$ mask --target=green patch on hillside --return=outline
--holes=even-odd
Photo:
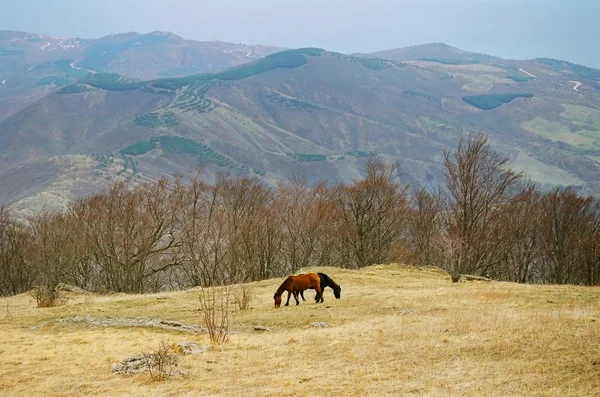
[[[161,136],[159,137],[151,138],[149,142],[155,142],[159,143],[161,148],[165,153],[186,154],[194,156],[199,163],[211,163],[223,167],[234,166],[235,164],[232,159],[214,150],[209,146],[193,140],[181,137],[171,136]]]
[[[142,115],[135,118],[134,122],[140,126],[144,126],[156,128],[163,127],[168,127],[173,126],[180,123],[179,122],[174,112],[153,112]]]
[[[441,99],[438,97],[433,95],[420,92],[412,90],[404,90],[403,93],[404,94],[408,96],[424,99],[428,101],[432,102],[438,105],[439,106],[441,106]]]
[[[296,160],[301,161],[308,162],[323,161],[327,161],[327,156],[325,155],[319,154],[315,154],[293,153],[286,153],[286,155]]]
[[[316,56],[320,56],[324,50],[308,48],[307,49],[291,50],[284,51],[272,54],[250,64],[246,64],[236,68],[217,73],[209,73],[199,74],[178,78],[165,78],[151,81],[152,86],[165,89],[176,90],[195,83],[204,82],[215,80],[239,80],[247,78],[279,68],[290,69],[301,67],[307,63],[305,55]]]
[[[368,157],[377,155],[377,152],[375,151],[348,151],[350,152],[345,152],[345,155],[355,157],[361,158],[362,157]]]
[[[594,139],[570,131],[567,124],[559,122],[546,120],[540,117],[535,117],[535,118],[524,123],[520,126],[526,131],[550,140],[556,142],[561,142],[571,145],[582,146],[586,146],[594,143]]]
[[[600,110],[583,106],[566,104],[563,106],[567,109],[561,113],[561,116],[568,119],[576,126],[578,131],[584,132],[586,135],[590,135],[597,139],[600,138],[600,120]]]
[[[82,82],[91,86],[105,90],[114,91],[123,91],[132,90],[140,88],[146,84],[146,82],[123,78],[123,77],[117,74],[111,73],[95,73],[92,78],[84,80]]]
[[[512,80],[516,82],[528,82],[534,79],[533,77],[526,75],[509,75],[511,76],[507,76],[507,78]]]
[[[475,64],[479,64],[480,62],[473,60],[454,58],[447,59],[429,58],[419,58],[416,60],[427,62],[431,62],[438,63],[446,65],[460,65]]]
[[[136,81],[129,79],[125,79],[118,75],[110,73],[95,73],[92,78],[84,81],[86,84],[106,90],[119,91],[137,89],[142,88],[147,91],[159,93],[170,93],[184,87],[200,83],[204,83],[217,80],[239,80],[247,78],[279,68],[290,69],[301,67],[307,63],[307,56],[319,56],[325,51],[317,48],[300,48],[302,49],[287,50],[269,55],[255,62],[217,73],[206,73],[198,74],[177,78],[164,78],[148,81]],[[81,61],[78,63],[83,67],[88,67],[85,62]]]
[[[62,88],[57,92],[60,94],[66,94],[77,93],[88,92],[92,90],[91,87],[85,84],[71,84]]]
[[[533,97],[533,94],[527,93],[505,93],[503,94],[490,94],[470,96],[466,96],[462,98],[462,100],[473,106],[483,110],[490,110],[498,107],[504,104],[509,103],[515,99],[520,97],[525,98],[529,98]]]
[[[404,66],[402,63],[378,58],[369,58],[353,56],[336,53],[338,59],[352,62],[357,63],[369,69],[374,70],[381,70],[393,65]]]
[[[136,156],[144,154],[156,148],[156,143],[148,141],[140,141],[132,144],[120,150],[120,153],[127,155]]]
[[[184,88],[183,91],[179,93],[168,107],[176,108],[185,112],[190,112],[203,113],[212,110],[214,106],[211,101],[205,98],[204,95],[210,88],[211,82],[196,82],[190,86]]]

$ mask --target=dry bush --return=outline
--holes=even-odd
[[[220,287],[210,286],[201,288],[199,297],[200,307],[203,322],[208,331],[211,342],[217,348],[225,344],[229,341],[229,314],[230,286]]]
[[[251,304],[254,297],[254,291],[252,285],[248,284],[241,284],[233,291],[233,297],[237,306],[239,310],[248,310],[251,308]]]
[[[152,381],[163,381],[165,378],[174,374],[175,368],[178,364],[178,359],[176,355],[171,354],[172,344],[165,340],[162,340],[157,347],[148,352],[142,352],[142,359],[145,370]]]
[[[64,304],[68,301],[68,297],[57,287],[50,287],[42,285],[36,287],[30,291],[30,295],[35,299],[38,308],[44,308],[60,306]]]

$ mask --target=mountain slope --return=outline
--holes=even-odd
[[[99,39],[59,38],[22,32],[0,31],[0,120],[43,97],[56,88],[67,85],[94,72],[117,73],[129,78],[142,79],[183,76],[195,73],[212,72],[236,66],[265,56],[281,49],[276,47],[187,40],[173,34],[164,32],[153,32],[148,34],[130,33],[107,36]]]
[[[15,167],[53,157],[86,154],[115,159],[120,174],[145,179],[176,171],[184,171],[198,161],[208,164],[212,172],[222,170],[245,175],[256,175],[268,181],[290,176],[294,169],[303,168],[312,181],[320,179],[348,181],[357,176],[365,156],[375,153],[388,161],[398,161],[407,181],[419,187],[440,184],[443,150],[453,148],[460,134],[471,131],[486,131],[498,150],[511,155],[514,167],[526,170],[539,183],[579,185],[588,192],[600,192],[600,143],[597,132],[600,128],[600,92],[593,74],[551,65],[535,60],[530,62],[495,59],[487,63],[440,62],[432,60],[397,61],[350,56],[314,49],[300,49],[281,52],[224,72],[139,81],[108,74],[98,74],[55,90],[48,96],[0,123],[0,166],[4,180],[11,180]],[[8,203],[19,207],[21,194],[4,194]],[[581,83],[575,90],[574,78]]]

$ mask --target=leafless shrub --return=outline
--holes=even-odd
[[[178,357],[172,353],[172,344],[165,340],[162,340],[157,347],[148,352],[142,352],[141,356],[144,369],[152,381],[163,381],[167,377],[173,375],[178,364]]]
[[[253,288],[250,284],[241,284],[236,288],[234,289],[233,293],[233,297],[237,306],[239,310],[250,310],[252,301],[254,293]]]
[[[45,285],[41,285],[34,288],[30,291],[30,295],[36,300],[37,307],[42,308],[54,307],[64,305],[68,300],[68,296],[61,291],[58,286],[50,287]]]
[[[225,344],[229,341],[229,315],[230,311],[229,306],[231,286],[217,287],[213,286],[201,288],[199,298],[201,315],[204,324],[208,330],[209,336],[212,344],[217,348]]]

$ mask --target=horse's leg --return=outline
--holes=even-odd
[[[292,294],[289,290],[288,292],[287,301],[285,305],[286,306],[290,305],[289,304],[290,297]]]
[[[305,297],[304,299],[303,291],[304,293],[303,289],[301,292],[300,290],[300,295],[303,301],[306,301]]]
[[[317,296],[316,297],[317,303],[322,302],[324,302],[323,296],[323,292],[320,287],[321,286],[318,286],[314,288],[317,292]]]
[[[319,298],[321,298],[321,300],[324,292],[324,287],[321,291],[321,296],[319,297],[319,293],[317,292],[315,296],[315,298],[314,298],[316,303],[319,303]]]
[[[296,300],[297,302],[298,300],[298,295],[303,293],[301,292],[303,291],[294,290],[294,297]]]

